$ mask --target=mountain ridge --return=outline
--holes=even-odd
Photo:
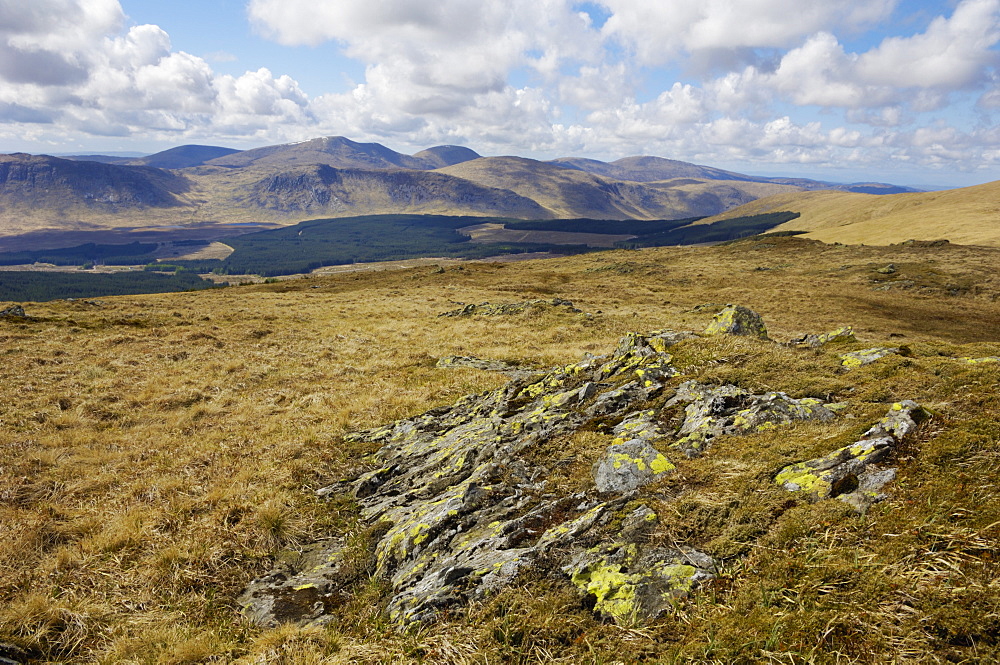
[[[761,197],[828,186],[817,181],[753,176],[652,156],[628,157],[608,163],[576,157],[545,161],[513,156],[483,156],[465,146],[439,145],[408,156],[377,143],[356,142],[341,136],[328,136],[295,143],[240,150],[215,146],[185,145],[136,159],[78,155],[71,159],[21,154],[2,156],[11,173],[0,193],[0,237],[39,231],[132,226],[187,226],[210,223],[295,223],[316,217],[428,212],[435,214],[499,216],[533,219],[572,217],[615,219],[675,219],[718,214]],[[879,191],[895,191],[895,186],[869,185]],[[35,187],[40,176],[47,186]]]

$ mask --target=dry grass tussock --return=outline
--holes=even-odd
[[[32,321],[0,320],[0,644],[17,645],[35,662],[102,663],[349,663],[772,662],[776,663],[995,662],[1000,656],[1000,593],[997,555],[1000,521],[996,470],[1000,464],[1000,365],[960,363],[953,358],[1000,355],[1000,253],[961,247],[835,247],[798,239],[764,238],[718,247],[604,253],[557,260],[334,276],[198,293],[108,298],[99,307],[76,301],[26,305]],[[524,578],[523,584],[418,631],[399,635],[381,614],[383,583],[370,577],[365,533],[348,499],[318,500],[312,491],[358,471],[369,448],[343,442],[344,433],[388,422],[503,384],[503,377],[474,369],[437,370],[441,355],[472,355],[544,367],[607,351],[628,330],[703,329],[713,312],[701,304],[741,303],[762,313],[775,340],[852,323],[861,341],[847,350],[877,345],[904,346],[904,353],[848,373],[838,371],[835,351],[796,351],[744,339],[704,339],[678,347],[674,361],[687,377],[851,403],[847,416],[832,426],[798,425],[780,431],[720,440],[709,453],[652,487],[648,499],[664,520],[654,539],[691,544],[724,561],[720,578],[652,626],[626,628],[599,622],[564,580]],[[937,413],[902,454],[890,499],[860,517],[836,502],[797,502],[768,482],[777,468],[851,442],[894,400],[911,398]],[[337,620],[324,628],[257,629],[237,617],[234,598],[248,581],[303,544],[333,535],[357,543],[357,578]],[[535,453],[552,457],[555,481],[583,486],[608,434],[588,430]],[[508,302],[556,295],[569,299],[590,315],[551,311],[503,317],[437,318],[460,303]],[[890,262],[896,273],[876,272]]]

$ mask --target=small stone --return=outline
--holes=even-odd
[[[768,339],[766,327],[761,317],[755,312],[745,307],[738,305],[728,305],[722,311],[718,312],[704,332],[708,335],[725,334],[756,337],[762,339]]]
[[[801,348],[816,348],[833,343],[844,343],[857,341],[855,337],[851,326],[845,326],[828,332],[819,334],[811,334],[790,340],[789,345]]]
[[[894,347],[873,347],[867,349],[840,355],[841,365],[848,370],[853,369],[870,364],[889,355],[898,354],[902,349]]]
[[[876,270],[877,273],[882,274],[892,274],[896,272],[896,268],[894,264],[890,263],[890,264]]]

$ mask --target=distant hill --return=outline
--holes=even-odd
[[[793,187],[754,183],[728,182],[689,178],[656,182],[621,181],[552,163],[517,157],[485,157],[442,169],[438,171],[490,186],[507,189],[534,200],[549,209],[554,217],[584,217],[608,219],[661,219],[713,215],[764,195],[793,190]]]
[[[413,155],[414,158],[422,161],[426,166],[426,168],[434,169],[441,168],[473,160],[482,156],[467,147],[447,145],[448,146],[437,146],[419,152]]]
[[[19,154],[2,157],[8,174],[0,192],[0,237],[37,232],[59,232],[119,228],[261,223],[292,224],[312,218],[388,214],[482,215],[525,218],[676,219],[719,214],[762,197],[799,191],[837,188],[872,193],[890,193],[906,189],[877,183],[834,184],[804,179],[755,176],[653,156],[634,156],[611,162],[569,157],[546,162],[519,157],[484,157],[464,146],[440,145],[407,155],[375,143],[360,143],[338,135],[241,151],[217,146],[185,145],[142,157],[82,155],[69,159]]]
[[[465,214],[496,215],[521,218],[550,217],[551,213],[537,202],[507,189],[487,186],[438,172],[395,170],[336,169],[326,165],[311,165],[273,173],[244,187],[234,198],[235,203],[247,208],[258,208],[288,213],[306,213],[305,217],[352,214],[375,214],[388,210],[405,210],[412,213],[444,214],[459,208]]]
[[[325,137],[297,143],[270,146],[243,151],[211,160],[212,165],[230,167],[264,166],[273,167],[283,167],[313,164],[324,164],[341,168],[388,168],[423,169],[427,167],[420,159],[394,151],[376,143],[358,143],[342,137]]]
[[[94,154],[92,155],[56,155],[58,158],[75,161],[91,161],[100,163],[122,165],[127,164],[135,159],[134,157],[125,157],[117,155],[108,155]]]
[[[763,198],[701,222],[708,223],[731,217],[781,211],[799,212],[802,216],[773,230],[807,230],[805,237],[829,242],[876,244],[891,244],[911,239],[924,240],[947,239],[953,243],[995,246],[1000,246],[1000,181],[972,187],[934,192],[908,193],[883,196],[835,191],[798,192]]]
[[[47,156],[20,154],[0,155],[0,200],[5,208],[22,207],[28,210],[55,208],[70,209],[80,207],[92,208],[107,212],[119,212],[150,207],[164,208],[184,205],[177,196],[187,191],[189,184],[184,175],[149,167],[129,167],[90,161],[77,161]]]
[[[564,168],[584,171],[609,178],[639,182],[649,182],[667,180],[678,178],[691,178],[736,181],[740,180],[755,181],[764,181],[765,179],[675,160],[649,156],[634,156],[608,163],[597,160],[578,158],[559,158],[548,162]]]
[[[147,156],[129,161],[129,165],[143,165],[166,169],[182,169],[201,165],[210,160],[224,157],[241,151],[233,149],[215,146],[191,145],[184,145]]]
[[[753,176],[695,164],[652,156],[634,156],[617,160],[609,163],[591,159],[573,158],[560,158],[548,162],[565,168],[583,171],[614,179],[639,182],[650,182],[683,178],[780,184],[808,190],[828,189],[876,194],[889,194],[919,191],[912,188],[882,183],[854,183],[850,184],[834,183],[801,178]]]

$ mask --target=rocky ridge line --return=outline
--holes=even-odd
[[[319,491],[323,495],[350,490],[374,535],[374,574],[386,580],[391,594],[386,608],[392,620],[401,626],[433,620],[444,611],[490,595],[514,583],[525,570],[564,576],[592,601],[595,612],[624,624],[651,620],[672,610],[674,602],[714,578],[718,564],[708,555],[682,543],[668,548],[649,543],[661,517],[641,500],[643,487],[673,473],[684,458],[702,455],[718,436],[764,431],[798,421],[831,421],[841,406],[775,392],[757,395],[732,385],[713,386],[686,380],[668,394],[667,383],[680,373],[672,366],[671,347],[698,339],[695,333],[661,331],[623,336],[610,356],[592,356],[549,372],[518,377],[501,387],[349,438],[379,445],[371,470],[352,481]],[[773,482],[812,501],[842,496],[860,511],[883,497],[876,491],[891,479],[893,471],[877,466],[926,413],[914,402],[899,403],[858,442],[824,457],[786,466]],[[252,583],[238,600],[249,618],[265,626],[290,621],[320,625],[331,619],[346,588],[347,549],[341,540],[332,540],[309,547],[296,566],[284,565]],[[597,423],[611,429],[612,443],[594,463],[592,488],[571,494],[549,483],[550,469],[533,454],[543,443]],[[766,327],[757,315],[746,308],[726,307],[704,334],[746,334],[766,339]],[[684,420],[676,432],[667,427],[664,411],[684,407]]]

